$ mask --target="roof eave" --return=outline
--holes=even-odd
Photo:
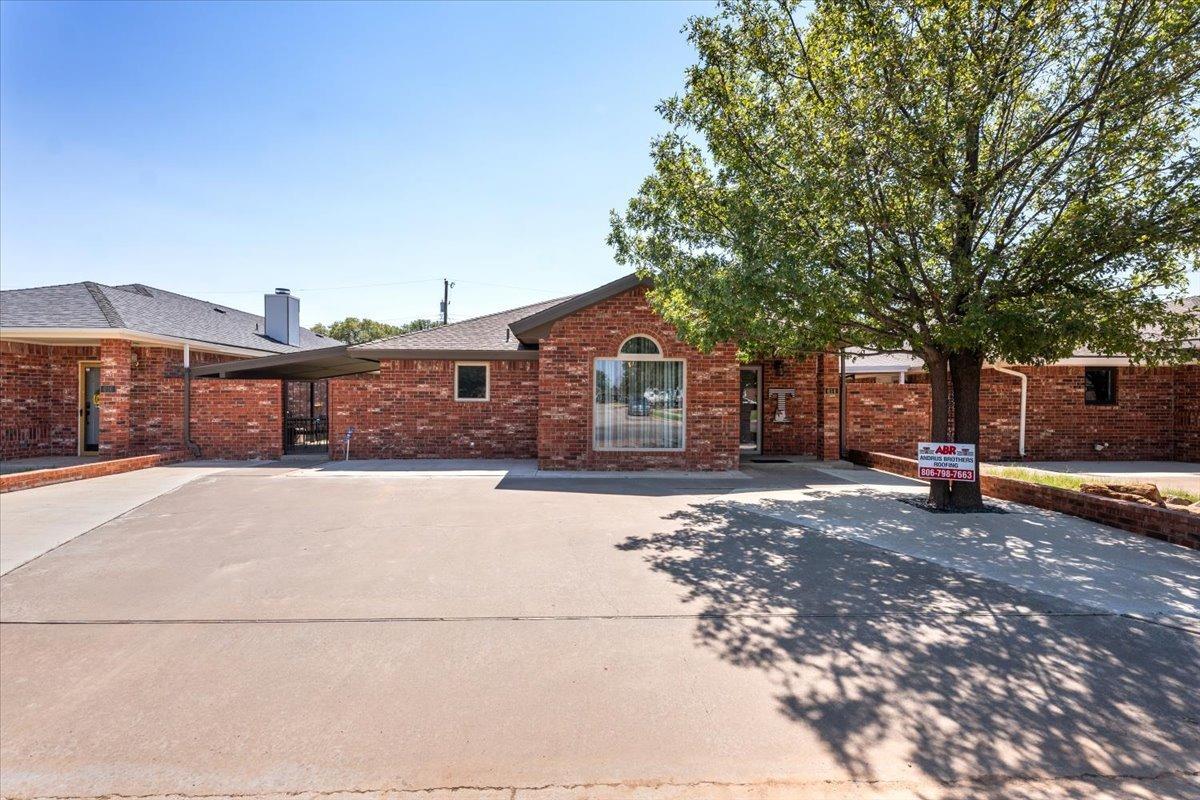
[[[487,361],[518,360],[528,361],[537,360],[539,351],[535,349],[500,350],[463,349],[441,348],[370,348],[361,346],[352,347],[348,355],[369,359],[380,360],[473,360]]]
[[[527,345],[535,344],[548,333],[553,323],[564,317],[639,286],[651,284],[651,280],[632,273],[592,290],[565,300],[560,303],[511,323],[509,327],[518,340]]]
[[[273,351],[247,348],[196,339],[159,334],[128,328],[90,327],[63,327],[5,326],[0,328],[0,339],[39,343],[60,341],[65,342],[79,340],[121,339],[141,343],[169,345],[181,347],[185,345],[208,352],[213,352],[231,355],[256,356],[269,354]]]

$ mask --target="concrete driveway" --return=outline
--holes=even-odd
[[[199,796],[582,797],[1194,797],[1200,788],[1200,637],[1180,626],[1131,617],[1106,605],[1116,591],[1064,598],[1049,578],[990,577],[942,552],[906,552],[925,526],[894,499],[912,486],[796,467],[756,471],[751,478],[551,479],[509,468],[473,473],[397,472],[265,469],[206,473],[18,567],[0,579],[0,787],[4,797]],[[1190,602],[1171,604],[1172,584],[1200,574],[1196,553],[1153,543],[1130,563],[1168,569],[1172,578],[1143,585],[1142,604],[1190,620]],[[1059,521],[1031,526],[1018,513],[959,519],[959,538],[990,542],[1004,516],[1017,538],[1037,529],[1044,557],[1054,558]],[[1096,526],[1097,546],[1117,566],[1142,542]],[[1105,586],[1098,553],[1083,565],[1095,586]]]

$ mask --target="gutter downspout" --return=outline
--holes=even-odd
[[[1018,451],[1021,458],[1025,458],[1026,448],[1026,419],[1028,376],[1021,372],[1008,368],[992,364],[991,367],[1000,373],[1017,377],[1021,380],[1019,420],[1019,444]]]

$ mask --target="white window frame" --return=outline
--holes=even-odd
[[[594,357],[591,361],[591,399],[589,403],[589,422],[592,432],[590,442],[593,452],[627,452],[672,453],[685,452],[687,448],[688,364],[685,358],[665,357],[662,345],[655,337],[642,333],[636,333],[624,339],[618,347],[614,356],[604,356]],[[646,447],[618,447],[598,445],[595,423],[595,404],[597,365],[599,360],[674,362],[682,363],[681,383],[682,381],[681,426],[681,446],[668,448]],[[648,338],[659,348],[659,354],[625,354],[620,351],[629,340],[640,337]]]
[[[486,402],[490,401],[490,362],[484,361],[454,361],[454,398],[456,402]],[[459,366],[466,366],[477,367],[481,366],[485,368],[485,395],[481,398],[467,398],[459,396]]]

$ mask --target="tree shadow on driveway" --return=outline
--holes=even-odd
[[[893,768],[914,768],[936,781],[979,780],[1017,776],[1051,777],[1106,775],[1143,777],[1200,770],[1200,638],[1181,631],[1114,616],[856,542],[815,533],[723,503],[698,504],[667,516],[669,531],[625,540],[618,549],[640,554],[647,564],[687,589],[687,599],[705,605],[694,634],[697,642],[736,666],[765,672],[775,686],[779,713],[814,730],[851,778],[862,780],[890,779]]]

